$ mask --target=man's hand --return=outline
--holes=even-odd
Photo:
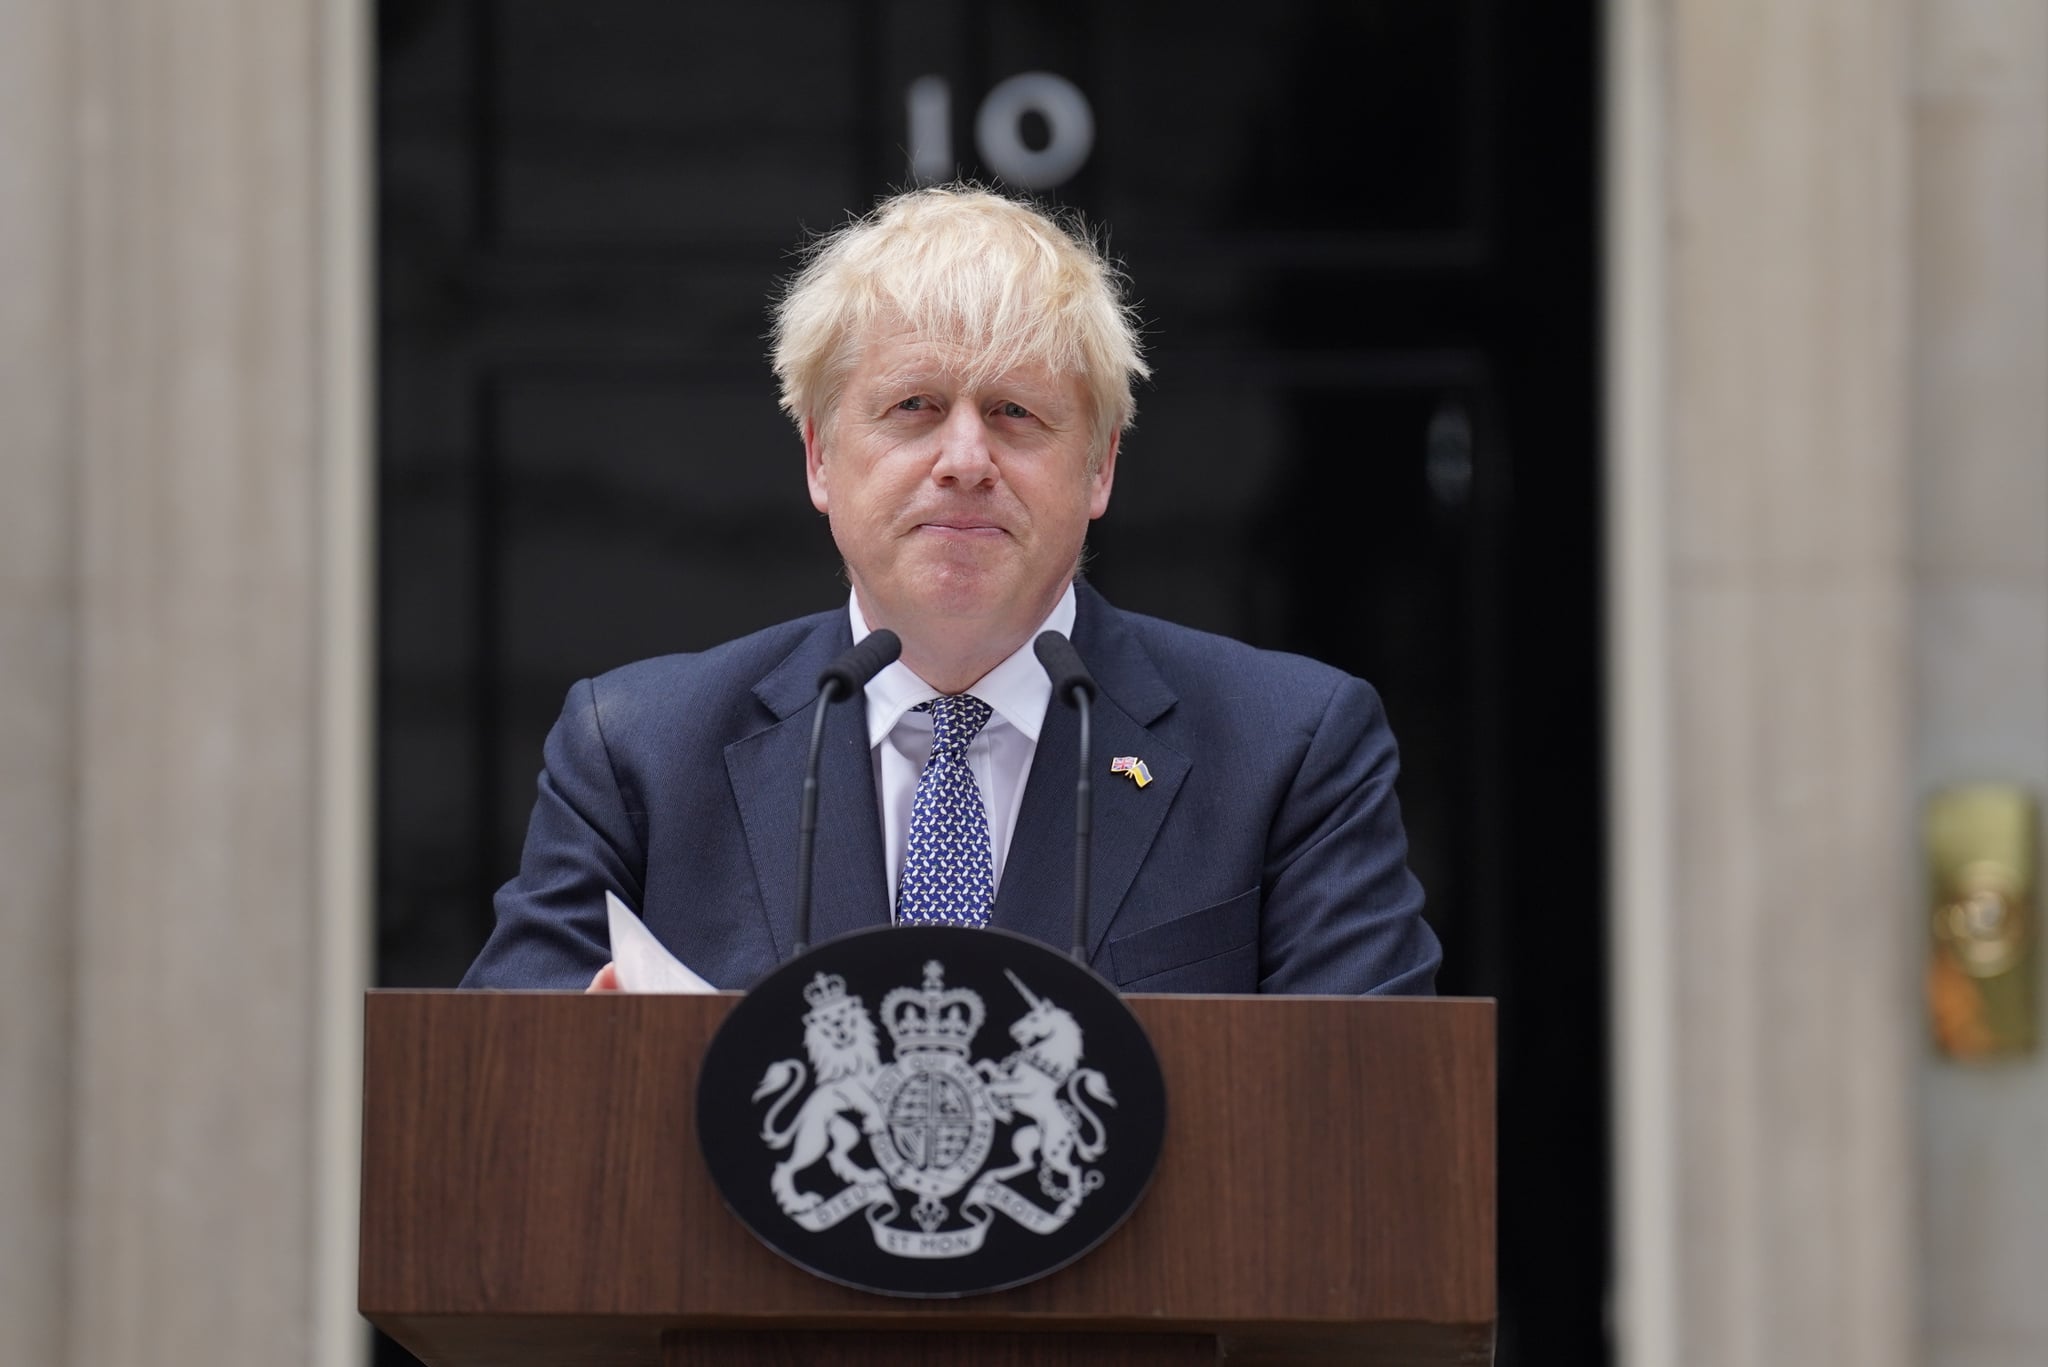
[[[608,962],[594,976],[586,991],[588,993],[623,991],[619,981],[615,963]]]

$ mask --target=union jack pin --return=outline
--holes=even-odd
[[[1131,755],[1113,758],[1109,770],[1114,774],[1126,774],[1141,788],[1153,781],[1148,768],[1142,760]]]

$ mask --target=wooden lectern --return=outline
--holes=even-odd
[[[1130,1221],[1079,1262],[1021,1289],[955,1300],[909,1301],[870,1295],[812,1278],[759,1244],[724,1207],[696,1152],[694,1108],[698,1058],[737,997],[377,991],[368,997],[360,1307],[365,1316],[433,1367],[716,1367],[721,1364],[1065,1364],[1490,1363],[1495,1321],[1494,1004],[1477,1000],[1134,996],[1127,999],[1156,1044],[1168,1090],[1169,1119],[1157,1179]]]

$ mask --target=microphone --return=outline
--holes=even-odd
[[[819,695],[815,705],[801,803],[797,873],[797,931],[794,954],[800,955],[807,951],[810,933],[814,850],[822,734],[826,714],[832,702],[860,694],[870,680],[901,654],[901,641],[893,630],[876,629],[832,662],[819,676]]]
[[[1076,708],[1079,722],[1078,765],[1075,816],[1075,906],[1072,958],[1085,967],[1087,960],[1087,924],[1092,828],[1092,788],[1090,768],[1091,732],[1091,703],[1098,689],[1068,638],[1053,629],[1041,633],[1034,642],[1034,652],[1051,680],[1054,696]]]
[[[873,631],[831,663],[819,676],[819,690],[833,693],[833,700],[860,692],[874,676],[900,656],[901,643],[897,633],[885,628]]]

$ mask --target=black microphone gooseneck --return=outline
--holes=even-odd
[[[794,955],[802,955],[809,947],[818,783],[824,720],[831,703],[860,694],[872,677],[899,657],[902,643],[895,633],[885,628],[875,630],[831,663],[819,676],[819,694],[815,706],[801,802],[797,872],[797,929]]]
[[[1068,638],[1054,630],[1042,632],[1034,641],[1034,652],[1051,679],[1054,697],[1077,708],[1079,728],[1075,829],[1075,908],[1072,957],[1078,963],[1087,963],[1087,931],[1092,833],[1091,732],[1091,702],[1098,689]]]

